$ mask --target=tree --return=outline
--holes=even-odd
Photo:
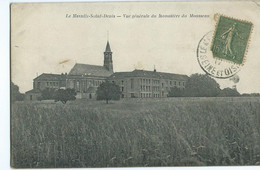
[[[74,100],[76,99],[76,93],[74,89],[73,89],[67,88],[69,89],[60,89],[56,91],[55,90],[54,97],[55,102],[60,101],[64,104],[66,104],[67,101]]]
[[[47,88],[41,91],[41,95],[40,100],[49,100],[54,99],[54,97],[55,89]]]
[[[120,88],[119,86],[115,84],[108,81],[107,81],[105,82],[104,82],[98,87],[97,92],[97,100],[105,100],[107,104],[108,104],[109,99],[110,100],[119,100],[120,98],[121,93]]]
[[[240,96],[245,97],[260,97],[260,93],[244,93]]]
[[[221,90],[219,84],[212,78],[205,74],[196,74],[198,73],[191,75],[186,84],[186,87],[184,91],[184,95],[188,97],[215,97],[219,94]]]
[[[183,95],[183,90],[179,88],[175,87],[171,88],[170,89],[170,93],[169,91],[168,97],[182,97]]]
[[[240,93],[235,89],[228,88],[224,88],[223,91],[222,89],[218,96],[221,97],[236,97],[240,96]]]
[[[19,87],[12,82],[11,83],[11,100],[12,102],[17,101],[22,101],[24,98],[24,94],[20,93],[19,88]]]

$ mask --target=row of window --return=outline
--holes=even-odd
[[[89,86],[93,86],[92,85],[97,87],[105,81],[103,80],[88,80],[78,81],[74,80],[74,87],[76,90],[78,92],[82,90],[83,92],[87,92],[86,91]],[[82,82],[82,86],[80,86],[80,82]]]
[[[141,85],[141,91],[151,91],[151,87],[149,86]]]
[[[151,84],[152,81],[153,84],[159,84],[160,82],[160,80],[153,80],[151,81],[151,79],[140,79],[140,83],[143,84]],[[180,86],[182,85],[185,86],[185,82],[170,81],[167,80],[165,81],[168,86],[169,82],[171,86],[175,85],[176,86],[178,82],[179,87]],[[163,87],[163,82],[162,85]]]
[[[145,91],[149,92],[150,91],[160,91],[160,87],[158,86],[152,86],[152,89],[151,86],[146,86],[142,85],[140,86],[141,88],[140,87],[141,91]],[[168,91],[170,90],[170,87],[165,87],[165,90]]]
[[[76,86],[79,86],[81,81],[84,87],[84,85],[87,85],[89,84],[91,87],[91,85],[96,86],[98,86],[104,82],[104,80],[90,80],[78,81],[74,80],[74,85],[76,82]]]
[[[151,84],[152,81],[153,84],[158,84],[161,82],[158,80],[153,80],[151,81],[151,79],[140,79],[140,83],[143,84]]]
[[[151,80],[149,79],[140,79],[140,83],[143,84],[150,84],[151,82]]]
[[[158,98],[161,96],[158,94],[153,94],[153,95],[150,93],[141,93],[141,98],[148,98],[155,97],[153,98]]]
[[[59,82],[46,82],[46,85],[49,86],[59,86]]]
[[[149,98],[153,95],[151,93],[141,93],[141,98]]]
[[[177,86],[177,82],[178,84],[178,86],[185,86],[185,82],[170,81],[166,80],[166,82],[165,80],[167,87],[169,84],[169,82],[170,82],[170,86]],[[151,84],[151,79],[140,79],[140,81],[141,85],[146,84]],[[158,85],[160,84],[160,80],[152,80],[152,81],[154,85],[158,84]],[[135,88],[134,87],[134,79],[131,79],[131,89]],[[122,79],[121,84],[121,86],[124,86],[124,82]],[[164,83],[162,83],[161,86],[164,87]],[[142,85],[141,88],[142,90]]]
[[[43,85],[46,83],[46,86],[49,87],[58,87],[59,86],[59,82],[46,82],[42,82]],[[41,82],[37,82],[37,87],[35,88],[40,89],[41,85]]]

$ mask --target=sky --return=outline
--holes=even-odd
[[[260,92],[260,57],[259,59],[260,50],[259,46],[260,42],[260,10],[260,6],[254,2],[163,2],[111,2],[103,3],[99,2],[93,3],[37,3],[13,4],[11,7],[11,78],[13,82],[19,86],[22,93],[32,89],[32,82],[35,77],[43,73],[53,73],[58,74],[69,72],[75,63],[81,63],[97,65],[103,65],[103,56],[108,38],[113,54],[114,72],[127,71],[132,71],[136,69],[153,70],[155,65],[157,71],[190,75],[196,73],[205,73],[198,64],[196,52],[200,40],[207,32],[215,30],[216,21],[213,14],[220,14],[252,22],[254,26],[251,36],[245,63],[238,74],[239,80],[236,84],[237,88],[240,93],[247,93]],[[73,14],[82,15],[115,15],[115,18],[72,18]],[[227,79],[216,79],[222,88],[227,87],[232,87],[235,83]],[[190,14],[208,15],[210,17],[200,18],[189,18]],[[175,15],[175,18],[158,18],[159,14],[164,15]],[[147,15],[151,16],[148,18],[132,18],[133,15]],[[157,16],[156,18],[150,18],[153,14]],[[188,17],[181,17],[184,13]],[[129,18],[123,17],[130,14]],[[65,17],[71,15],[71,17]]]

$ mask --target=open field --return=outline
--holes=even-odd
[[[19,167],[109,167],[132,166],[154,166],[213,165],[260,165],[260,98],[169,98],[167,99],[126,99],[119,101],[112,101],[109,105],[104,102],[85,100],[77,100],[64,105],[60,103],[48,102],[18,102],[12,105],[11,121],[12,153],[12,167]]]

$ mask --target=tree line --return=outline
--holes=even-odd
[[[192,75],[191,75],[186,84],[186,86],[184,89],[176,88],[178,87],[171,88],[170,93],[169,91],[168,97],[236,97],[241,96],[239,92],[234,88],[228,88],[220,89],[220,85],[212,78],[209,76],[205,74],[194,74]]]
[[[191,75],[188,80],[184,89],[182,89],[175,87],[171,88],[168,94],[168,97],[240,97],[238,96],[247,97],[256,97],[256,96],[260,97],[259,93],[250,93],[241,94],[234,88],[228,88],[220,89],[220,85],[211,77],[205,74],[196,74]],[[60,101],[65,104],[67,101],[76,99],[76,93],[75,89],[57,89],[59,90],[48,88],[41,91],[41,95],[37,100],[49,100]],[[120,91],[120,87],[114,83],[108,81],[104,81],[97,89],[96,94],[96,100],[105,100],[107,104],[111,100],[119,100],[121,96],[122,92]],[[18,86],[11,82],[11,101],[19,101],[24,100],[24,94],[20,93]]]

